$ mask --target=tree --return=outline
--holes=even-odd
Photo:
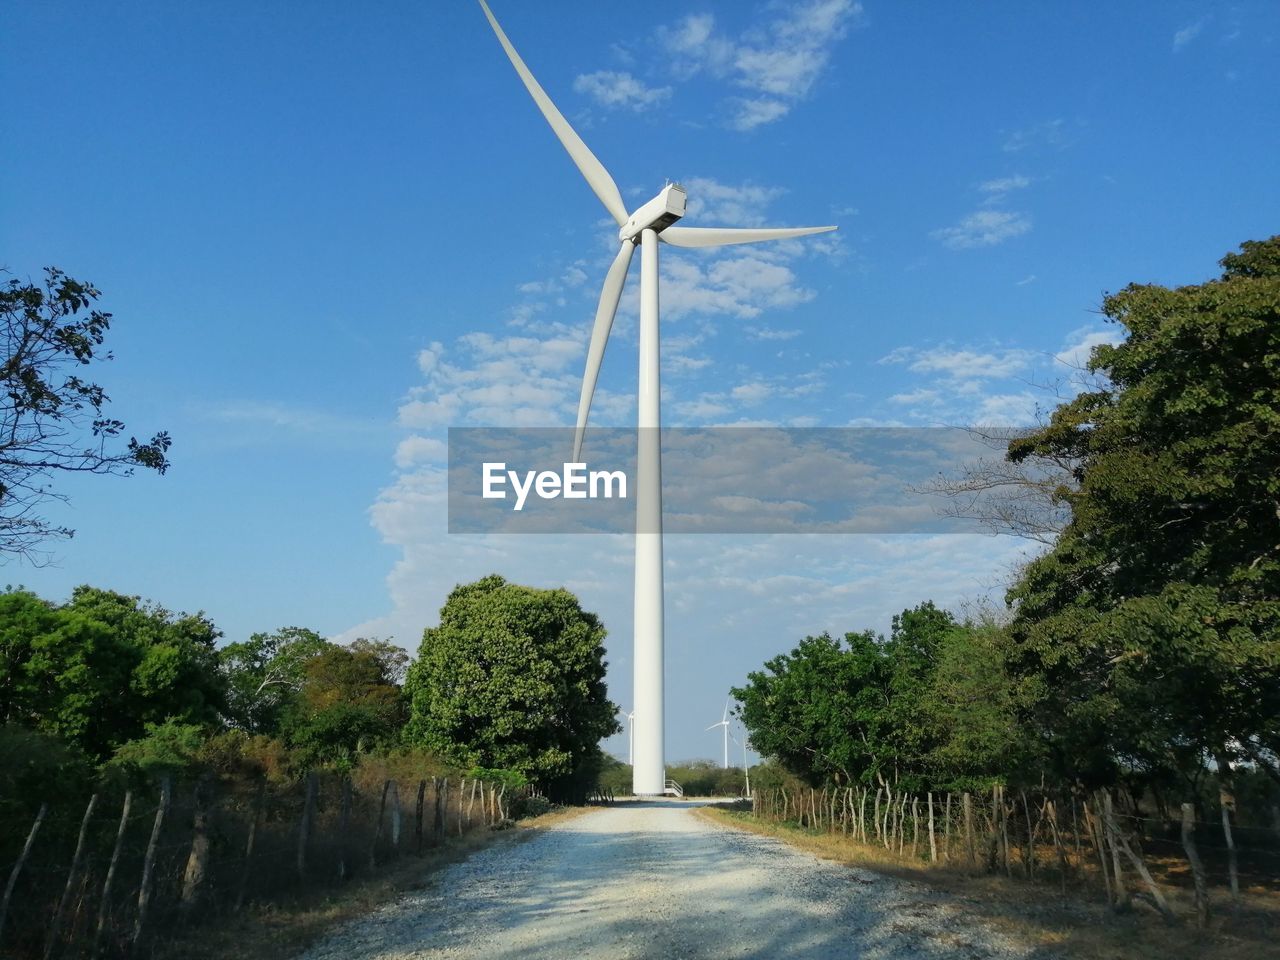
[[[216,627],[201,615],[172,614],[164,608],[113,592],[83,586],[76,589],[70,601],[60,607],[21,589],[0,594],[0,719],[58,736],[100,761],[124,743],[144,736],[147,723],[160,724],[170,720],[214,729],[223,706],[223,682],[216,670]]]
[[[328,642],[316,632],[303,627],[284,627],[273,633],[254,633],[247,640],[226,645],[218,652],[219,668],[227,684],[226,719],[231,726],[252,733],[277,733],[283,712],[300,691],[306,678],[306,667],[309,660],[327,648]]]
[[[885,708],[891,696],[889,671],[876,634],[870,631],[846,634],[843,643],[827,634],[806,637],[790,652],[767,661],[763,670],[749,673],[747,684],[730,692],[741,705],[739,714],[755,748],[813,786],[836,780],[847,782],[885,782],[886,773],[892,777],[893,761],[885,735]]]
[[[1134,284],[1104,300],[1104,314],[1127,331],[1122,344],[1095,347],[1089,367],[1109,374],[1109,384],[1060,406],[1045,427],[1010,445],[1011,461],[1047,456],[1073,459],[1077,489],[1067,494],[1071,520],[1051,551],[1031,564],[1009,595],[1017,615],[1011,626],[1012,662],[1031,715],[1062,774],[1105,783],[1125,771],[1151,777],[1181,776],[1189,783],[1210,757],[1223,769],[1244,758],[1280,776],[1280,417],[1280,236],[1225,256],[1221,278],[1182,288]]]
[[[122,450],[111,445],[124,432],[125,424],[104,412],[109,399],[103,388],[79,375],[86,365],[112,358],[102,348],[112,315],[91,307],[101,294],[92,284],[78,282],[52,267],[46,268],[43,286],[12,279],[0,289],[0,320],[4,341],[0,364],[3,394],[0,398],[0,552],[38,560],[37,546],[49,538],[70,537],[75,531],[51,524],[38,511],[50,499],[65,499],[50,486],[52,474],[63,472],[128,474],[139,466],[163,474],[168,466],[169,434],[160,431],[145,443],[131,437]]]
[[[405,687],[411,710],[406,736],[461,766],[515,769],[549,792],[572,799],[586,794],[604,763],[598,741],[620,730],[605,687],[604,629],[595,615],[583,610],[575,596],[565,589],[537,589],[509,583],[493,574],[474,583],[456,587],[441,610],[439,626],[425,630],[418,657],[409,670]]]
[[[391,745],[398,739],[405,721],[405,707],[401,688],[397,681],[408,655],[385,641],[358,640],[347,647],[329,643],[304,661],[301,687],[282,712],[279,731],[287,743],[297,751],[304,766],[327,764],[348,765],[360,754]]]

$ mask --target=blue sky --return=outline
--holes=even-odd
[[[612,228],[528,98],[474,3],[21,4],[8,12],[0,49],[8,134],[0,147],[0,263],[21,277],[52,263],[104,290],[116,360],[99,372],[117,414],[141,435],[165,427],[176,438],[169,476],[66,481],[72,504],[50,512],[79,531],[47,569],[9,565],[4,577],[57,599],[83,581],[210,613],[229,637],[300,623],[337,637],[389,634],[413,649],[454,583],[495,571],[527,583],[570,586],[610,627],[611,696],[630,705],[631,552],[628,537],[448,537],[439,457],[448,425],[549,426],[571,424],[595,297],[613,251]],[[1096,313],[1104,293],[1131,282],[1198,283],[1240,241],[1276,233],[1280,8],[1273,3],[988,4],[808,2],[496,3],[494,11],[542,84],[637,206],[673,178],[689,188],[691,225],[840,224],[835,238],[707,252],[663,250],[664,408],[668,424],[919,425],[1026,422],[1087,346],[1115,333]],[[951,607],[999,588],[1027,545],[995,537],[673,537],[668,544],[669,756],[716,756],[715,722],[728,686],[809,631],[886,628],[892,612],[928,598]],[[636,277],[633,272],[600,381],[596,423],[634,422]]]

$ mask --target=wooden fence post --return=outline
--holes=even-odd
[[[180,898],[184,911],[190,912],[199,900],[208,872],[210,853],[209,820],[209,799],[208,794],[211,789],[211,775],[205,774],[198,779],[193,792],[193,824],[192,842],[184,873]]]
[[[391,784],[391,818],[390,822],[391,830],[391,842],[393,850],[393,856],[398,856],[402,829],[402,813],[398,789],[398,781],[392,779]]]
[[[384,783],[373,836],[370,846],[368,859],[370,870],[377,866],[377,847],[382,835],[388,793],[393,783],[392,779],[385,779]]]
[[[0,933],[2,933],[12,896],[23,867],[29,855],[37,834],[48,812],[48,802],[41,804],[36,817],[30,829],[22,851],[18,859],[14,864],[7,882],[3,897],[0,901]]]
[[[1111,880],[1106,861],[1106,849],[1105,840],[1096,816],[1091,812],[1088,801],[1086,798],[1083,802],[1083,815],[1085,827],[1096,850],[1106,892],[1108,905],[1115,903]],[[1096,807],[1098,802],[1095,794],[1094,802]]]
[[[161,794],[148,845],[144,857],[143,870],[139,889],[137,913],[134,926],[131,949],[136,952],[141,941],[150,902],[152,881],[157,848],[164,820],[167,814],[171,799],[171,778],[167,774],[161,778]]]
[[[415,831],[414,838],[416,854],[421,854],[423,839],[423,824],[425,793],[428,781],[424,778],[420,778],[418,786],[416,799],[415,820]]]
[[[1060,868],[1060,880],[1062,892],[1066,893],[1066,881],[1069,870],[1067,856],[1058,824],[1056,812],[1056,805],[1052,799],[1046,798],[1045,802]]]
[[[952,794],[949,790],[946,796],[945,808],[943,816],[943,852],[944,862],[950,863],[951,859],[951,841],[952,819],[951,813],[952,803]]]
[[[1231,814],[1234,807],[1234,797],[1223,788],[1220,793],[1221,817],[1224,837],[1228,854],[1228,871],[1233,910],[1239,911],[1239,891],[1238,856],[1231,824]]]
[[[1193,876],[1197,925],[1202,930],[1207,928],[1211,915],[1210,905],[1207,888],[1207,880],[1203,863],[1198,853],[1194,838],[1194,806],[1184,802],[1181,806],[1181,839]]]
[[[243,858],[241,874],[233,910],[237,912],[242,908],[247,889],[248,881],[251,874],[251,866],[258,828],[265,804],[267,781],[264,775],[259,782],[251,812],[251,818]]]
[[[1114,818],[1110,803],[1107,803],[1106,810],[1113,841],[1130,861],[1147,888],[1157,908],[1167,922],[1173,923],[1174,917],[1162,894],[1141,857],[1132,848]]]
[[[933,794],[930,790],[927,795],[928,815],[928,827],[930,854],[930,861],[936,863],[938,858],[935,835],[934,806]]]
[[[299,825],[299,833],[296,854],[296,866],[299,878],[305,881],[306,877],[308,848],[313,829],[314,811],[317,788],[317,773],[309,770],[305,778],[305,786],[304,803]]]
[[[352,788],[352,781],[350,775],[344,775],[341,779],[338,828],[337,836],[338,846],[338,868],[337,872],[339,881],[345,881],[349,875],[348,854],[349,850],[350,818],[353,801]]]
[[[91,957],[97,957],[109,910],[111,890],[127,827],[132,799],[132,790],[126,790],[114,845],[101,892],[94,939],[90,954]]]
[[[457,807],[457,833],[460,837],[463,832],[463,818],[464,812],[463,805],[463,801],[465,794],[467,780],[464,776],[459,783]]]
[[[1028,799],[1025,791],[1019,790],[1026,821],[1026,827],[1028,839],[1024,861],[1024,868],[1029,878],[1035,878],[1035,841],[1038,834],[1039,824],[1038,819],[1033,828]]]
[[[52,920],[44,954],[45,960],[49,960],[61,931],[62,920],[74,888],[74,881],[80,869],[91,816],[98,799],[98,793],[93,793],[90,798],[83,814],[77,841],[65,886]]]
[[[436,843],[443,843],[444,833],[444,805],[447,799],[448,785],[448,777],[442,778],[433,778],[434,797],[433,833]]]
[[[970,869],[976,868],[976,853],[974,840],[972,800],[970,792],[963,792],[962,800],[967,856]]]
[[[1115,898],[1113,905],[1117,910],[1127,910],[1130,906],[1131,897],[1124,880],[1119,846],[1115,836],[1114,818],[1112,810],[1112,801],[1109,790],[1104,790],[1102,794],[1102,828],[1105,839],[1110,848]]]

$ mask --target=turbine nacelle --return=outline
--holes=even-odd
[[[633,212],[619,230],[619,239],[624,242],[638,243],[642,230],[651,229],[660,232],[684,216],[686,208],[687,196],[685,189],[681,185],[673,183],[667,185],[658,195]]]

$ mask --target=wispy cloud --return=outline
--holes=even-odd
[[[1011,192],[1024,189],[1031,184],[1031,179],[1020,174],[1001,178],[997,178],[985,181],[979,185],[978,190],[993,200],[1002,199]]]
[[[780,119],[810,92],[829,62],[832,49],[861,14],[861,5],[853,0],[813,0],[781,9],[786,11],[763,28],[751,28],[735,38],[720,31],[711,13],[690,14],[670,26],[659,28],[659,39],[673,59],[677,74],[687,78],[702,71],[750,93],[730,99],[729,125],[744,132]]]
[[[1024,213],[987,209],[982,209],[969,214],[955,225],[935,230],[929,235],[951,249],[969,249],[993,246],[1028,232],[1032,226],[1030,216]]]
[[[1029,366],[1035,354],[1029,350],[1008,348],[989,350],[940,347],[924,349],[916,347],[899,347],[878,361],[881,365],[904,364],[912,372],[945,376],[952,380],[964,380],[1005,378],[1018,374]]]
[[[1060,117],[1014,131],[1006,135],[1001,148],[1006,152],[1015,153],[1035,149],[1061,149],[1069,145],[1071,141],[1070,131],[1065,120]]]
[[[1175,32],[1172,42],[1172,52],[1178,53],[1195,39],[1201,32],[1208,21],[1209,17],[1204,17],[1184,27]]]
[[[594,73],[579,75],[573,85],[575,91],[588,96],[601,106],[612,109],[629,109],[637,112],[646,110],[670,98],[673,89],[669,86],[651,88],[628,72],[602,70]]]
[[[779,329],[766,326],[754,326],[745,328],[745,332],[749,339],[756,341],[785,341],[790,340],[801,335],[802,331],[798,329]]]

